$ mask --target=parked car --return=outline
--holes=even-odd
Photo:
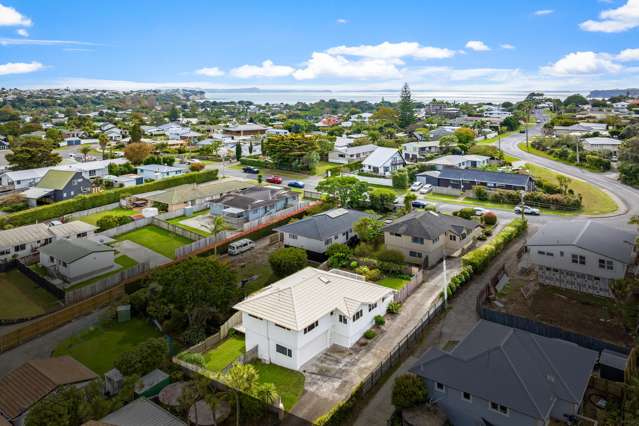
[[[427,194],[431,192],[432,190],[433,189],[431,184],[425,184],[419,191],[420,194]]]
[[[233,242],[228,246],[228,255],[237,255],[254,248],[255,244],[253,240],[247,239],[241,239],[241,240]]]
[[[429,206],[429,203],[422,200],[415,200],[410,204],[415,208],[425,208]]]
[[[541,211],[537,208],[535,208],[525,205],[524,204],[523,209],[524,214],[529,215],[534,215],[539,216]],[[522,210],[522,206],[519,205],[514,208],[514,213],[517,214],[521,214]]]
[[[490,210],[480,207],[474,207],[474,214],[477,216],[482,216],[486,213],[490,212]]]
[[[270,176],[269,175],[266,179],[267,182],[277,184],[281,184],[283,181],[282,177],[274,175]]]
[[[259,173],[259,169],[257,167],[251,166],[245,166],[242,170],[244,173],[257,174]]]
[[[410,190],[413,191],[417,191],[421,189],[424,184],[421,182],[415,182],[410,186]]]
[[[304,182],[300,181],[289,181],[288,184],[289,187],[298,188],[304,188],[305,185]]]

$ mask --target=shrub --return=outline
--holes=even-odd
[[[495,225],[497,222],[497,215],[493,212],[487,212],[481,217],[485,225],[491,226]]]
[[[375,325],[379,326],[383,326],[385,324],[385,320],[383,316],[379,315],[376,315],[374,318]]]
[[[205,365],[205,360],[203,355],[199,353],[185,352],[183,352],[177,356],[177,358],[185,362],[196,365],[202,367]]]
[[[205,168],[205,164],[201,162],[196,162],[191,164],[190,163],[189,170],[193,172],[197,172],[201,171]]]
[[[377,334],[374,330],[370,329],[364,333],[364,337],[369,340],[373,339]]]
[[[373,256],[375,251],[374,247],[370,244],[365,243],[361,242],[354,248],[353,253],[355,256],[359,258],[364,257],[368,258]]]
[[[380,188],[369,192],[369,198],[370,208],[377,212],[382,213],[393,211],[394,207],[394,201],[397,195],[392,190]]]
[[[99,219],[96,223],[99,229],[98,231],[100,232],[120,226],[128,223],[134,220],[127,216],[105,215]]]
[[[401,304],[402,303],[393,301],[394,302],[390,302],[387,308],[387,312],[391,314],[397,314],[400,312],[401,308]]]
[[[182,333],[181,336],[182,340],[188,345],[193,345],[202,341],[207,338],[207,334],[204,328],[199,326],[192,326]]]
[[[392,392],[392,402],[395,407],[399,409],[408,409],[426,401],[428,397],[428,391],[424,382],[420,377],[412,373],[406,373],[396,378]]]
[[[399,250],[389,249],[384,248],[379,251],[377,255],[377,259],[381,262],[385,262],[402,265],[404,264],[404,256]]]
[[[392,187],[400,189],[407,189],[409,186],[409,179],[407,171],[403,169],[399,169],[392,173]]]
[[[366,279],[366,280],[374,282],[378,281],[382,278],[382,274],[380,270],[378,269],[372,269],[365,273],[364,275]]]
[[[308,262],[306,251],[302,249],[293,247],[288,247],[286,248],[281,248],[273,252],[269,257],[269,263],[276,276],[282,278],[292,274],[304,268]]]
[[[258,167],[265,168],[273,168],[274,166],[273,162],[269,160],[252,157],[242,157],[239,162],[243,165]]]
[[[142,288],[130,294],[129,299],[133,313],[137,315],[143,315],[146,313],[146,309],[148,302],[149,296],[148,292],[148,288]]]
[[[510,223],[489,242],[473,250],[462,257],[462,265],[472,267],[473,272],[479,272],[483,271],[489,262],[498,254],[502,251],[506,244],[519,236],[527,227],[527,221],[520,219],[515,219]]]
[[[475,212],[473,208],[463,208],[458,211],[457,211],[455,215],[462,218],[470,220],[475,214]]]
[[[333,244],[327,249],[326,254],[329,258],[329,265],[334,268],[337,268],[345,266],[349,264],[352,253],[351,249],[345,244],[337,243]]]
[[[484,201],[488,199],[488,192],[483,186],[477,185],[476,185],[473,190],[476,198],[479,200]]]
[[[133,349],[123,353],[115,360],[114,365],[122,374],[126,376],[134,374],[143,375],[159,367],[163,362],[168,352],[168,346],[164,338],[150,338],[141,343]]]

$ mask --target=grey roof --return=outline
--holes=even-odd
[[[559,339],[552,339],[487,321],[480,320],[469,334],[449,353],[436,348],[429,349],[411,370],[415,374],[441,383],[452,388],[470,393],[538,419],[548,419],[555,402],[559,399],[577,404],[581,403],[597,358],[596,352]]]
[[[368,165],[378,167],[380,167],[388,161],[394,156],[400,152],[394,148],[382,147],[378,147],[361,163],[364,165]],[[401,160],[403,161],[403,156],[402,158],[400,153]]]
[[[633,258],[633,251],[637,234],[589,220],[589,221],[550,222],[545,225],[530,238],[527,244],[531,246],[575,246],[594,253],[616,260],[625,264],[630,264]]]
[[[162,408],[158,405],[144,398],[139,398],[101,419],[101,422],[115,426],[186,426],[186,423],[181,420]]]
[[[623,142],[620,140],[607,137],[592,137],[590,138],[585,138],[582,142],[592,145],[619,145]]]
[[[223,196],[221,199],[214,201],[228,207],[233,207],[245,210],[253,208],[275,204],[280,199],[287,197],[298,196],[297,193],[279,187],[259,186],[255,186],[248,188]]]
[[[142,377],[141,378],[136,388],[136,393],[141,394],[165,380],[171,377],[166,373],[159,369],[155,369]]]
[[[360,211],[339,208],[323,212],[283,226],[273,229],[278,232],[289,233],[311,239],[324,241],[329,237],[346,231],[352,228],[354,222],[363,217],[371,217],[371,215]]]
[[[137,166],[137,170],[149,171],[157,173],[171,172],[183,170],[183,169],[171,166],[154,164],[150,164],[148,165],[143,165]]]
[[[462,179],[468,181],[488,182],[498,184],[521,186],[525,186],[533,178],[529,175],[479,170],[473,169],[462,169],[451,167],[445,167],[441,170],[436,172],[422,172],[416,176],[428,175],[442,179],[457,180]]]
[[[603,365],[609,366],[617,369],[625,371],[627,364],[628,360],[628,356],[623,354],[606,349],[601,352],[599,363]]]
[[[75,239],[71,240],[65,239],[55,241],[41,248],[40,252],[46,255],[52,256],[66,263],[70,263],[82,258],[92,253],[101,252],[116,251],[113,248],[89,239]]]
[[[392,223],[384,227],[385,232],[394,233],[433,240],[446,232],[450,231],[458,235],[464,232],[470,232],[480,225],[476,222],[454,216],[436,213],[431,211],[414,212],[401,217]]]

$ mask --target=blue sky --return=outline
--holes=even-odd
[[[405,80],[415,89],[524,90],[586,90],[596,88],[639,87],[639,0],[434,1],[356,2],[323,1],[321,5],[310,1],[250,1],[238,2],[137,0],[133,1],[26,0],[16,1],[0,0],[0,87],[74,87],[126,89],[176,87],[224,88],[233,87],[348,89],[358,90],[395,88]]]

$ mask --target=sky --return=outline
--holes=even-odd
[[[60,87],[128,90],[151,88],[229,88],[365,90],[395,89],[405,81],[415,90],[582,90],[639,87],[639,0],[507,0],[337,1],[278,1],[121,0],[98,1],[76,0],[0,0],[0,87],[39,88]]]

